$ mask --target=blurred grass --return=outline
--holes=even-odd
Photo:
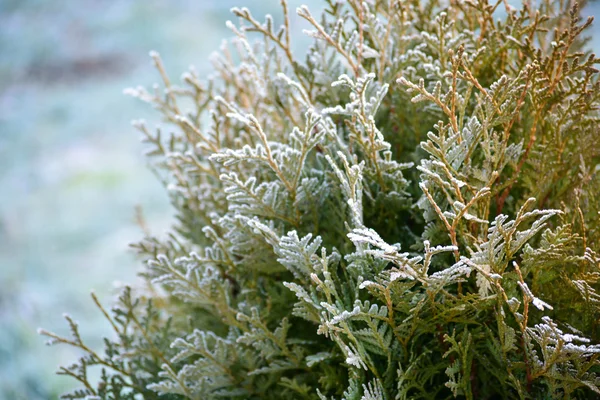
[[[192,63],[203,74],[210,72],[208,57],[230,33],[223,27],[232,5],[248,6],[257,17],[268,12],[279,16],[278,0],[60,0],[0,0],[0,399],[53,399],[75,384],[71,380],[53,375],[57,365],[73,361],[77,353],[66,347],[44,348],[42,339],[34,333],[39,326],[61,333],[68,333],[60,315],[66,310],[80,321],[83,335],[94,346],[100,346],[100,334],[108,333],[106,325],[92,305],[88,293],[94,287],[105,303],[110,303],[114,280],[134,282],[137,263],[126,245],[142,236],[134,221],[134,207],[140,204],[152,233],[159,234],[166,229],[171,213],[165,193],[146,167],[137,135],[129,125],[131,119],[142,117],[154,122],[155,116],[148,107],[121,95],[123,88],[140,84],[150,85],[158,79],[149,64],[148,51],[153,48],[161,53],[172,77],[176,78]],[[588,13],[600,15],[598,2],[589,5]],[[598,25],[589,32],[595,40],[593,47],[598,48]],[[306,1],[290,1],[291,9]]]
[[[279,15],[279,0],[143,0],[0,0],[0,399],[50,399],[76,384],[68,378],[54,376],[57,366],[74,360],[78,353],[64,346],[46,348],[35,330],[40,326],[67,335],[67,329],[61,316],[66,310],[81,323],[83,336],[94,346],[100,346],[100,334],[108,333],[106,325],[88,297],[93,287],[104,302],[109,303],[114,292],[113,281],[134,282],[137,264],[127,245],[142,236],[134,221],[134,208],[141,205],[151,231],[158,235],[167,228],[171,212],[165,192],[146,167],[138,137],[129,124],[131,119],[142,118],[157,121],[150,107],[122,95],[123,88],[141,84],[149,86],[159,78],[149,63],[148,50],[160,51],[174,80],[192,63],[203,75],[210,71],[208,57],[230,33],[225,27],[225,21],[232,18],[229,8],[236,5],[248,6],[258,17],[268,12]],[[300,1],[291,1],[291,6],[298,6]]]

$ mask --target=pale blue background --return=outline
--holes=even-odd
[[[158,120],[151,107],[122,94],[124,88],[141,84],[150,86],[159,79],[150,63],[149,50],[159,50],[174,81],[193,63],[203,75],[210,71],[209,56],[231,33],[225,26],[226,19],[235,19],[228,11],[234,5],[248,6],[257,17],[271,12],[277,19],[281,13],[277,0],[0,0],[0,399],[50,399],[74,384],[72,380],[54,375],[57,365],[74,361],[78,353],[64,346],[48,348],[36,333],[38,326],[68,334],[62,315],[66,310],[81,323],[83,336],[99,346],[100,333],[107,332],[106,325],[92,304],[89,293],[92,288],[109,305],[115,292],[114,280],[133,282],[139,265],[127,245],[143,236],[134,219],[136,205],[141,206],[151,231],[158,235],[168,226],[171,212],[165,192],[146,166],[138,133],[129,125],[132,119]],[[302,2],[291,0],[292,11]]]

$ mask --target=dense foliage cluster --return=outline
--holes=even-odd
[[[71,344],[86,351],[80,361],[59,371],[82,382],[83,387],[64,398],[109,399],[390,399],[591,398],[600,393],[600,152],[598,59],[587,52],[581,33],[592,21],[580,21],[578,5],[549,0],[514,8],[505,1],[329,0],[320,19],[303,6],[296,11],[311,26],[305,33],[315,39],[303,60],[292,52],[288,10],[283,0],[283,26],[278,29],[269,15],[262,23],[246,9],[232,9],[240,24],[229,24],[237,37],[214,58],[215,77],[204,83],[193,69],[184,75],[180,86],[169,81],[159,55],[151,54],[164,83],[151,92],[139,87],[128,92],[155,106],[167,124],[160,131],[135,122],[151,149],[148,153],[178,213],[168,240],[148,237],[134,246],[146,261],[147,290],[126,288],[111,312],[97,304],[115,330],[101,355],[86,345],[70,317],[71,338],[43,331],[54,342]],[[103,370],[99,385],[88,380],[87,368],[98,364]]]

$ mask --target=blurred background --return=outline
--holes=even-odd
[[[88,295],[93,288],[105,304],[110,304],[116,281],[133,282],[139,265],[127,245],[141,238],[142,233],[135,222],[135,208],[141,207],[150,231],[159,235],[168,227],[171,213],[165,192],[146,166],[136,132],[129,126],[132,119],[158,120],[150,107],[121,93],[124,88],[139,85],[150,86],[159,79],[149,62],[148,51],[153,49],[161,53],[170,76],[175,80],[192,64],[204,75],[210,72],[209,56],[230,33],[225,27],[231,6],[248,6],[257,17],[271,12],[280,22],[279,0],[0,0],[0,400],[21,400],[54,399],[75,384],[71,379],[54,376],[57,366],[74,360],[79,354],[65,346],[46,348],[35,330],[40,327],[62,334],[68,334],[62,315],[67,311],[80,323],[83,336],[92,346],[101,347],[100,334],[109,330]],[[321,3],[317,0],[291,1],[290,10],[305,2],[316,12]],[[591,47],[600,48],[599,23],[589,33],[595,39]],[[600,3],[590,3],[584,13],[600,15]],[[293,19],[294,30],[299,31],[304,25]],[[300,48],[308,43],[296,40]]]
[[[144,118],[155,123],[158,115],[149,106],[122,94],[123,88],[140,85],[150,86],[159,80],[148,55],[149,50],[156,50],[162,55],[171,78],[176,81],[191,63],[204,75],[210,72],[209,56],[231,33],[225,26],[225,21],[234,17],[228,11],[233,6],[248,6],[257,17],[271,12],[280,22],[279,0],[0,0],[0,400],[57,399],[59,394],[76,385],[70,378],[53,375],[58,365],[73,362],[79,353],[65,346],[47,347],[35,330],[40,327],[62,334],[69,334],[61,314],[68,311],[80,324],[84,338],[93,346],[101,347],[100,333],[109,333],[106,322],[90,300],[89,293],[93,288],[104,303],[109,305],[115,292],[114,281],[133,282],[139,266],[127,245],[143,237],[135,221],[135,207],[140,206],[152,234],[160,234],[169,226],[171,211],[165,191],[147,168],[138,134],[129,124],[132,119]],[[290,1],[291,11],[302,1]]]

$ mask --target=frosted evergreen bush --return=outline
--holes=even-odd
[[[59,371],[80,381],[82,388],[64,397],[70,399],[442,399],[446,398],[491,399],[591,398],[600,395],[600,151],[598,59],[587,51],[581,33],[592,21],[580,22],[578,6],[567,1],[542,1],[515,9],[505,1],[329,0],[320,18],[301,6],[296,13],[306,21],[313,41],[305,56],[293,53],[287,4],[283,0],[283,26],[277,27],[270,16],[261,21],[244,8],[231,10],[240,21],[230,25],[236,38],[213,58],[215,77],[205,81],[191,69],[176,86],[166,75],[159,54],[151,54],[163,82],[151,92],[139,87],[127,92],[156,107],[166,124],[157,130],[138,120],[154,167],[168,191],[177,215],[167,241],[148,236],[134,246],[146,263],[147,290],[126,288],[110,311],[93,298],[115,332],[101,353],[87,346],[70,316],[71,337],[41,331],[53,342],[82,348],[83,358]],[[88,380],[88,367],[102,367],[100,383]]]

